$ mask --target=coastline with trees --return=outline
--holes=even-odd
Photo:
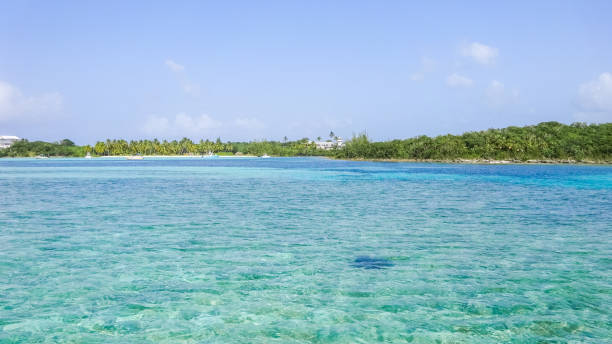
[[[177,140],[137,140],[127,141],[122,139],[99,141],[93,145],[77,146],[72,141],[65,139],[55,143],[22,140],[5,149],[0,149],[0,157],[34,157],[40,155],[55,157],[82,157],[89,153],[95,156],[127,156],[132,155],[169,156],[202,155],[210,152],[222,155],[245,155],[260,156],[264,154],[287,157],[294,156],[322,156],[339,159],[394,161],[485,162],[541,163],[545,162],[578,163],[612,163],[612,123],[596,124],[575,123],[567,125],[556,122],[544,122],[536,125],[521,127],[511,127],[464,133],[460,135],[420,136],[408,139],[377,142],[370,140],[365,133],[356,135],[342,147],[325,150],[317,148],[316,144],[307,138],[289,142],[286,136],[280,141],[223,142],[220,138],[195,142],[188,138]],[[337,138],[332,131],[329,138]]]
[[[395,140],[380,142],[371,142],[366,135],[362,134],[355,137],[347,143],[345,148],[336,152],[335,158],[346,159],[413,161],[477,162],[484,161],[530,163],[550,162],[573,163],[612,163],[612,123],[596,124],[575,123],[567,125],[556,122],[544,122],[537,125],[521,127],[511,127],[474,132],[467,132],[461,135],[443,135],[435,137],[421,136],[404,140]]]

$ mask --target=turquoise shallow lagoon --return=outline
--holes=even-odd
[[[612,335],[612,166],[522,165],[469,165],[354,162],[309,158],[236,159],[167,159],[136,161],[105,159],[0,159],[0,343],[42,342],[103,343],[367,343],[381,341],[403,343],[519,343],[610,342]]]

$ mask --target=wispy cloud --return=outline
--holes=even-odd
[[[471,58],[477,62],[484,65],[491,64],[494,62],[498,55],[498,49],[478,42],[472,42],[463,46],[461,50],[462,55]]]
[[[221,122],[205,114],[198,116],[190,116],[184,113],[180,113],[171,118],[160,116],[151,116],[146,122],[143,128],[144,132],[150,135],[160,135],[164,137],[174,137],[181,136],[202,135],[207,134],[209,130],[218,128],[221,126]]]
[[[241,117],[231,120],[224,121],[216,119],[206,114],[202,114],[198,116],[191,116],[184,113],[180,113],[174,116],[150,116],[145,123],[142,129],[145,134],[168,138],[174,137],[176,138],[185,136],[192,137],[204,137],[212,135],[217,136],[221,134],[231,134],[231,131],[237,129],[249,131],[256,131],[266,128],[266,124],[257,118],[249,117]]]
[[[446,80],[446,84],[451,87],[468,87],[473,85],[473,80],[465,76],[460,75],[456,73],[452,73],[454,74],[449,75]]]
[[[58,92],[45,93],[40,95],[30,96],[23,94],[19,88],[7,82],[0,81],[0,121],[17,120],[31,119],[45,117],[59,113],[63,104],[63,97]]]
[[[612,74],[607,72],[601,74],[597,79],[584,83],[579,88],[579,95],[582,106],[586,109],[612,112]]]
[[[515,89],[508,90],[502,82],[493,79],[485,91],[487,102],[490,106],[495,107],[501,107],[508,104],[516,103],[519,97],[519,90]]]
[[[165,62],[166,66],[175,72],[181,72],[185,70],[185,68],[183,65],[179,64],[174,61],[170,59],[167,59]]]
[[[189,78],[186,72],[186,69],[184,65],[178,63],[171,59],[167,59],[164,64],[175,74],[179,81],[181,85],[181,89],[187,94],[194,96],[200,96],[200,86],[196,83],[192,82]]]
[[[576,119],[581,121],[602,122],[612,121],[612,73],[604,72],[597,79],[581,84],[578,89],[579,103],[582,110],[574,115]]]

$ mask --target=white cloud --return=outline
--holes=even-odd
[[[518,100],[519,96],[519,91],[516,89],[510,90],[506,89],[505,85],[497,80],[493,80],[487,88],[485,92],[488,104],[494,107],[500,107],[510,103],[514,103]]]
[[[474,42],[470,44],[466,44],[462,49],[462,55],[468,57],[473,58],[477,62],[481,64],[489,64],[493,63],[495,59],[498,55],[498,49],[493,47],[482,44],[483,43]]]
[[[612,73],[604,72],[597,79],[581,84],[578,89],[579,103],[581,109],[582,110],[574,114],[574,118],[579,121],[590,122],[607,122],[612,121]]]
[[[473,85],[473,80],[467,77],[460,75],[456,73],[452,73],[454,74],[449,75],[446,80],[447,85],[451,87],[468,87]]]
[[[176,77],[180,84],[182,90],[187,94],[196,97],[200,95],[200,86],[196,83],[192,82],[186,73],[184,73],[186,67],[170,59],[165,61],[165,65],[171,70],[173,71]]]
[[[205,114],[203,114],[198,117],[192,117],[185,114],[178,114],[175,119],[175,123],[180,129],[191,130],[196,132],[205,131],[205,130],[217,128],[221,126],[221,122],[216,120]]]
[[[0,121],[15,119],[28,119],[44,117],[57,113],[61,110],[63,102],[62,95],[56,92],[47,93],[37,96],[29,96],[25,95],[16,87],[6,82],[0,81]]]
[[[496,80],[492,80],[488,89],[488,94],[492,95],[501,94],[505,91],[505,85],[502,83]]]
[[[165,62],[166,66],[172,70],[174,72],[180,72],[184,70],[185,68],[183,65],[179,64],[174,61],[170,59],[167,59]]]
[[[146,134],[163,138],[196,137],[203,137],[236,134],[236,130],[249,131],[265,129],[266,127],[265,123],[256,118],[250,117],[239,117],[232,120],[222,121],[205,114],[198,116],[191,116],[184,113],[180,113],[174,116],[150,116],[141,130]]]
[[[143,130],[146,133],[150,135],[160,135],[164,137],[172,137],[198,135],[208,134],[211,129],[215,129],[221,127],[222,123],[205,114],[198,116],[190,116],[183,113],[178,113],[173,119],[159,116],[151,116],[145,123]]]
[[[612,112],[612,73],[602,73],[596,80],[590,81],[579,86],[579,95],[582,106],[586,109],[598,111],[608,111]]]

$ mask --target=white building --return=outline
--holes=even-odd
[[[316,145],[317,149],[330,150],[336,148],[340,148],[344,147],[344,143],[342,139],[340,138],[335,139],[337,140],[331,141],[333,140],[327,141],[314,141],[315,145]],[[313,141],[309,142],[312,143],[312,142]]]
[[[19,137],[15,136],[0,136],[0,149],[8,148],[15,142],[21,140]]]

